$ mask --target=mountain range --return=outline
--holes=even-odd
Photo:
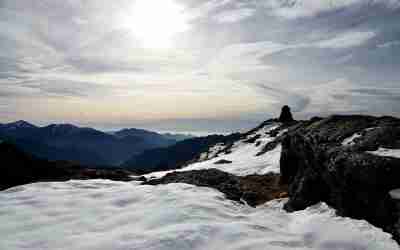
[[[19,121],[5,124],[0,124],[0,138],[11,142],[25,152],[40,158],[51,160],[64,160],[88,165],[117,166],[136,155],[140,154],[145,150],[156,148],[168,147],[185,138],[189,138],[189,135],[160,134],[155,132],[134,128],[124,129],[110,133],[103,132],[92,128],[84,127],[80,127],[70,124],[53,124],[41,127],[37,126],[25,121]]]
[[[187,209],[171,228],[177,229],[185,223],[192,229],[193,221],[187,221],[188,215],[194,215],[194,220],[211,213],[205,224],[212,225],[215,219],[214,208],[205,207],[211,200],[230,210],[222,216],[223,220],[218,225],[232,223],[232,212],[240,208],[240,217],[251,211],[262,216],[256,219],[256,228],[260,230],[259,239],[267,238],[263,246],[288,246],[286,242],[292,242],[293,232],[289,231],[288,238],[278,245],[272,240],[281,237],[283,232],[279,230],[279,237],[265,234],[265,229],[276,223],[267,224],[278,215],[266,217],[260,214],[266,211],[281,211],[278,217],[299,216],[304,221],[302,214],[318,207],[317,217],[322,219],[321,227],[315,228],[315,216],[308,227],[315,229],[312,237],[322,232],[318,240],[309,240],[310,230],[301,230],[298,243],[289,246],[305,246],[309,249],[399,249],[394,240],[400,243],[400,186],[398,180],[400,173],[400,119],[392,117],[377,117],[357,115],[335,115],[325,118],[314,117],[309,120],[296,121],[282,109],[281,118],[268,120],[248,132],[232,134],[227,136],[217,135],[187,139],[163,148],[147,149],[130,158],[121,165],[124,169],[95,168],[63,161],[49,161],[32,156],[7,141],[0,143],[0,155],[3,173],[0,177],[0,190],[26,183],[49,181],[53,183],[38,183],[6,190],[0,193],[1,204],[8,203],[12,208],[8,214],[15,215],[15,199],[26,200],[26,206],[19,208],[23,211],[35,211],[41,215],[44,208],[65,207],[70,211],[78,206],[77,221],[81,222],[83,209],[89,207],[88,214],[109,216],[110,211],[139,213],[131,217],[118,217],[118,222],[127,218],[144,219],[149,220],[148,211],[159,210],[145,227],[153,233],[154,220],[158,227],[176,216],[176,212]],[[56,150],[58,145],[74,142],[78,150],[90,149],[91,144],[104,147],[102,156],[108,156],[102,138],[112,138],[116,141],[155,136],[153,132],[131,129],[127,129],[107,134],[90,128],[81,128],[71,125],[52,125],[40,128],[22,121],[1,126],[0,131],[14,141],[32,139],[32,144],[40,140]],[[358,227],[367,238],[361,239],[346,234],[337,238],[337,232],[347,230],[353,231]],[[343,220],[344,224],[338,225],[331,235],[324,234],[327,224],[330,228],[339,220]],[[48,194],[54,194],[54,205],[48,205]],[[14,227],[2,224],[9,236]],[[285,222],[289,228],[293,228],[293,221]],[[151,203],[147,209],[143,210],[145,201]],[[60,217],[56,224],[64,222],[66,217]],[[195,201],[199,201],[199,207],[192,207]],[[266,222],[266,227],[260,227],[259,222]],[[139,201],[134,195],[144,195]],[[85,232],[92,230],[91,222]],[[183,194],[172,199],[170,195]],[[327,217],[336,221],[327,223]],[[59,214],[57,210],[48,214]],[[83,146],[78,144],[79,138],[82,142]],[[176,229],[170,235],[176,235]],[[157,218],[157,213],[164,217]],[[109,227],[101,225],[100,229]],[[322,217],[321,211],[327,214]],[[374,238],[380,235],[385,238]],[[120,223],[112,223],[120,227]],[[180,232],[187,233],[184,228]]]

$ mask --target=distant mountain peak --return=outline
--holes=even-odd
[[[155,132],[142,129],[134,128],[126,128],[122,129],[113,133],[116,136],[120,138],[123,138],[129,136],[161,136],[161,135]]]
[[[71,129],[80,128],[76,126],[71,124],[52,124],[47,127],[56,128],[67,129]]]
[[[30,123],[23,120],[18,120],[20,121],[17,121],[10,123],[5,124],[6,127],[10,129],[25,128],[36,128],[36,126]]]
[[[72,132],[79,131],[80,129],[80,128],[74,125],[70,124],[51,124],[44,128],[47,129],[53,134],[59,134],[63,135],[68,134]]]

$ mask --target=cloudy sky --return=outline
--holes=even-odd
[[[400,116],[400,0],[112,0],[0,0],[0,122],[24,119],[37,124],[64,122],[107,129],[122,127],[144,127],[160,130],[195,131],[228,131],[252,127],[262,120],[278,115],[281,106],[288,103],[300,120],[315,115],[327,115],[335,113],[357,113]]]

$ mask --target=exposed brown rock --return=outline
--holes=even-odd
[[[287,191],[287,186],[279,184],[280,175],[276,174],[258,175],[251,175],[242,177],[233,175],[216,169],[207,169],[205,170],[196,170],[181,172],[173,172],[168,174],[160,179],[155,179],[142,183],[146,185],[153,185],[175,183],[183,183],[214,188],[225,194],[227,198],[236,201],[244,201],[252,206],[257,206],[273,199],[286,197]]]

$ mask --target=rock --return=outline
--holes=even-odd
[[[153,179],[143,183],[145,185],[154,185],[174,183],[185,183],[200,186],[208,187],[216,189],[225,194],[226,198],[239,202],[243,200],[253,207],[264,203],[270,200],[284,197],[287,187],[286,185],[281,185],[279,179],[280,176],[276,174],[258,175],[252,175],[241,177],[237,176],[215,169],[207,169],[205,170],[196,170],[181,172],[173,172],[168,174],[160,179]]]
[[[282,107],[281,113],[279,119],[280,122],[285,123],[289,123],[294,121],[292,114],[290,110],[290,107],[286,105]]]
[[[219,160],[213,163],[216,164],[229,164],[233,162],[228,160],[222,159],[220,160]]]
[[[130,177],[131,173],[129,171],[118,169],[103,169],[85,168],[80,169],[82,170],[72,172],[69,178],[74,179],[107,179],[115,181],[133,181],[132,177]]]
[[[251,137],[250,138],[243,141],[245,143],[254,143],[262,136],[259,134],[256,135]]]
[[[147,181],[147,178],[143,176],[139,176],[135,177],[132,177],[132,181],[138,181],[143,182]]]
[[[398,232],[400,231],[400,189],[396,189],[389,192],[389,194],[391,197],[395,205],[394,204],[395,210],[395,216],[397,219],[397,220],[394,224],[394,230]]]
[[[287,133],[282,140],[282,152],[280,161],[282,178],[281,183],[289,185],[289,200],[284,209],[290,211],[301,210],[318,202],[323,201],[336,209],[339,215],[346,216],[357,219],[363,219],[393,234],[395,239],[399,241],[400,235],[396,228],[395,222],[399,221],[399,214],[396,209],[396,205],[389,195],[389,191],[400,187],[400,158],[376,156],[365,151],[374,151],[380,147],[391,148],[400,147],[400,120],[389,117],[378,118],[367,116],[333,116],[325,119],[317,119],[307,122],[303,122]],[[342,145],[343,141],[357,133],[361,135],[349,146]]]

